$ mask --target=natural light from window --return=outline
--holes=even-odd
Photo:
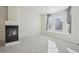
[[[70,34],[71,32],[71,17],[70,13],[71,11],[71,7],[69,7],[65,10],[64,10],[51,14],[47,14],[46,17],[47,22],[46,23],[46,29],[48,32],[52,32],[63,33]]]

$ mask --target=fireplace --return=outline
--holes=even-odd
[[[18,25],[6,25],[5,30],[6,36],[5,34],[6,38],[6,43],[11,42],[18,41]]]

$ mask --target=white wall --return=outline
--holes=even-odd
[[[15,6],[17,7],[13,6],[9,6],[8,9],[9,9],[8,12],[9,10],[8,15],[8,21],[6,21],[6,26],[7,24],[11,25],[9,24],[13,25],[17,25],[15,24],[19,25],[19,36],[21,37],[33,35],[40,34],[40,18],[39,14],[32,12],[32,10],[30,10],[26,7],[21,7]],[[11,16],[11,14],[12,14],[12,15]]]
[[[27,36],[32,35],[36,35],[40,33],[40,18],[39,14],[37,14],[31,11],[32,10],[27,10],[27,8],[19,7],[18,12],[18,17],[19,15],[18,20],[18,22],[20,31],[18,32],[20,32],[20,36]]]
[[[8,21],[17,21],[17,7],[13,6],[8,6]]]
[[[79,6],[73,6],[72,9],[72,37],[74,42],[78,42],[79,44]]]
[[[72,13],[71,11],[72,17],[72,33],[70,35],[62,33],[51,32],[47,32],[45,26],[45,22],[47,21],[43,19],[45,19],[45,15],[43,15],[45,14],[41,15],[42,24],[42,28],[41,29],[43,30],[41,30],[43,34],[56,38],[68,41],[70,42],[79,44],[79,25],[78,27],[79,23],[79,7],[72,7],[72,11],[71,9]]]
[[[18,25],[17,18],[18,20],[18,8],[14,6],[8,6],[8,18],[5,22],[5,25]]]

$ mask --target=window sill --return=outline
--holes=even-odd
[[[52,31],[48,31],[46,32],[52,33],[61,34],[65,35],[69,35],[70,37],[71,34],[63,32]]]

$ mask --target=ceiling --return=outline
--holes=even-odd
[[[57,12],[63,10],[67,8],[69,6],[22,6],[20,7],[19,5],[19,9],[20,8],[23,10],[31,11],[32,12],[40,14],[44,14]]]

